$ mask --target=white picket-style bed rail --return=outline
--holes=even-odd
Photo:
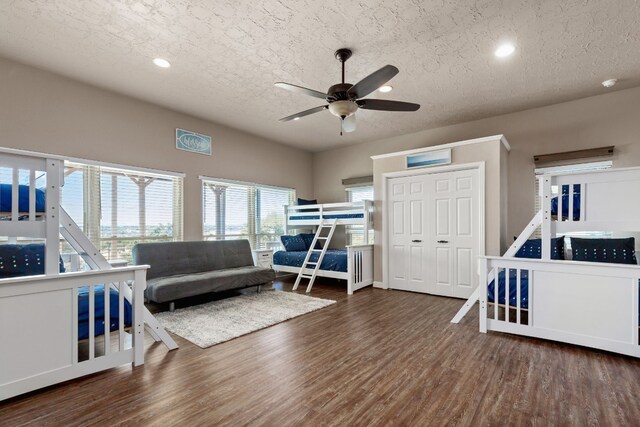
[[[365,232],[373,228],[373,201],[367,200],[354,202],[331,203],[310,205],[290,206],[285,206],[285,232],[292,230],[317,226],[320,224],[321,219],[330,220],[336,219],[337,225],[360,225],[365,228]],[[343,218],[348,215],[358,215],[358,218]]]
[[[632,265],[566,261],[547,261],[532,259],[489,257],[481,257],[480,262],[480,332],[496,331],[554,340],[640,357],[639,334],[639,308],[638,304],[640,272],[640,266]],[[520,283],[523,271],[528,271],[528,309],[521,308],[521,287],[517,286],[518,293],[515,305],[510,302],[510,289],[509,270],[516,270],[516,283]],[[504,302],[499,304],[498,277],[504,272],[505,297]],[[494,302],[487,299],[490,282],[494,281]]]
[[[54,276],[45,275],[20,277],[0,280],[0,377],[0,401],[30,391],[128,363],[138,366],[144,363],[144,291],[146,287],[146,266],[133,266],[108,270],[64,273]],[[89,287],[88,304],[89,337],[83,340],[78,339],[78,290],[82,287]],[[112,307],[110,300],[109,285],[118,291],[118,330],[110,333]],[[96,319],[95,286],[107,284],[104,294],[104,318]],[[125,303],[125,287],[130,287],[132,295],[131,308],[132,321],[129,333],[125,331],[124,317]],[[95,320],[105,322],[105,334],[95,337]],[[82,345],[85,350],[82,356],[79,349]]]

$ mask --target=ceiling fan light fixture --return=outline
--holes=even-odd
[[[359,106],[353,101],[349,100],[339,100],[341,101],[336,101],[329,104],[329,111],[334,115],[338,117],[345,118],[350,116],[356,112]]]

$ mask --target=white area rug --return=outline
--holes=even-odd
[[[175,312],[164,312],[154,315],[166,329],[186,339],[202,348],[206,348],[284,321],[305,314],[312,312],[336,303],[336,301],[317,298],[290,292],[267,290],[260,293],[243,295],[199,305],[175,310]]]

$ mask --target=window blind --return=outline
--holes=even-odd
[[[361,186],[346,188],[346,202],[358,202],[366,200],[374,200],[374,189],[372,185],[368,185],[366,186]],[[346,226],[346,240],[348,245],[364,244],[364,226],[352,225],[350,226]],[[373,243],[374,230],[369,230],[369,243]]]
[[[249,239],[252,248],[266,248],[270,242],[278,242],[280,237],[284,232],[284,206],[293,203],[295,199],[295,190],[286,188],[274,187],[236,181],[219,180],[210,178],[202,178],[203,186],[203,239],[210,240]]]
[[[183,239],[183,178],[174,175],[146,172],[139,170],[65,162],[65,184],[62,190],[62,205],[94,244],[107,259],[132,261],[131,250],[136,243],[143,242],[174,241]],[[63,246],[63,252],[70,249]]]

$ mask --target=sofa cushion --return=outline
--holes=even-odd
[[[135,265],[149,264],[150,268],[147,272],[147,279],[185,274],[197,273],[238,267],[253,266],[250,243],[246,240],[229,240],[225,241],[192,241],[176,242],[142,243],[135,245],[132,252]]]
[[[149,300],[160,303],[208,293],[249,287],[271,282],[275,279],[275,272],[271,269],[251,266],[233,268],[190,274],[185,274],[160,277],[148,280],[145,295]]]

